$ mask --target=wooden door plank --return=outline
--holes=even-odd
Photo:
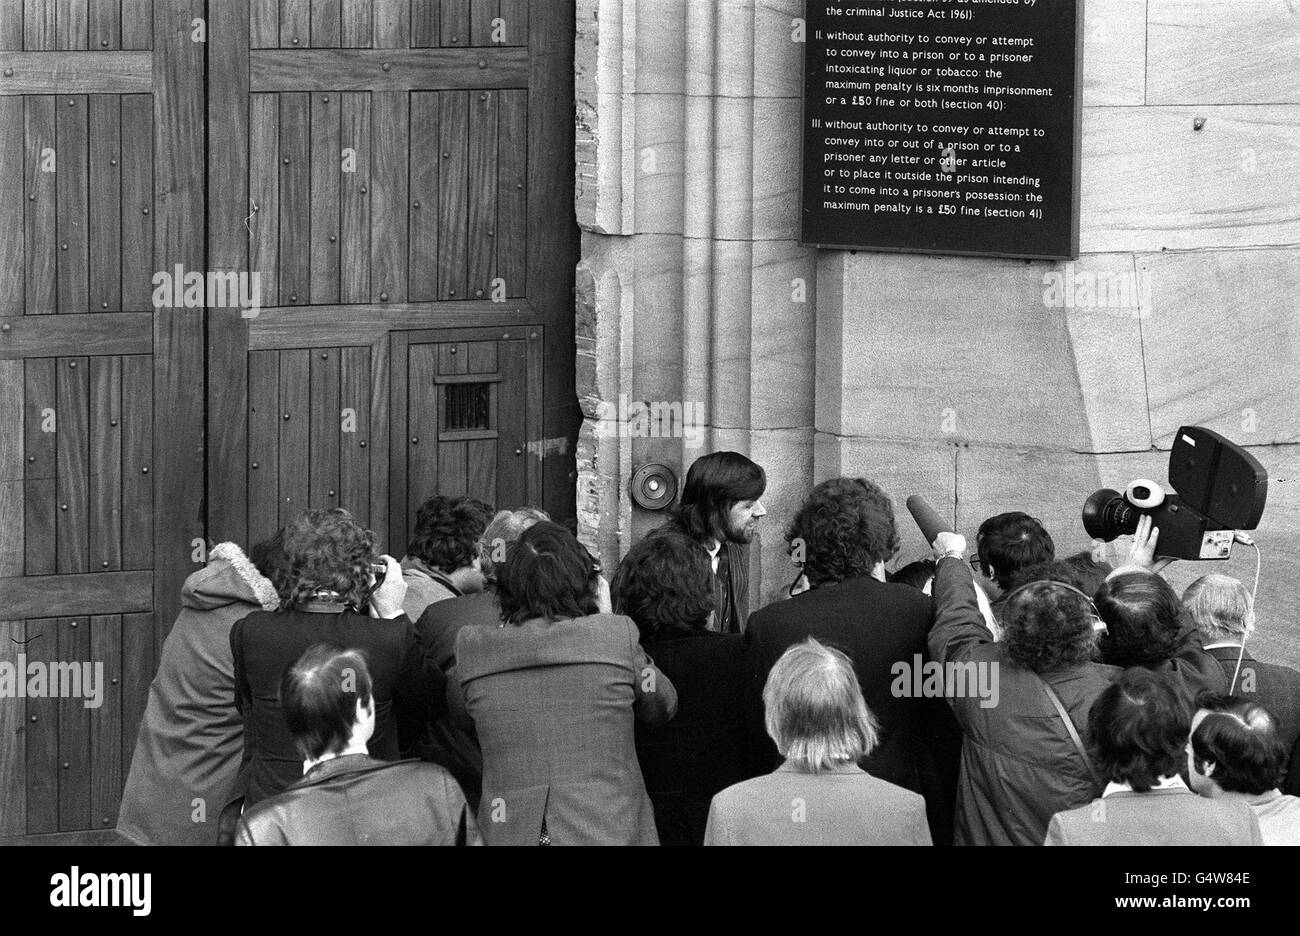
[[[315,48],[336,48],[340,46],[341,34],[341,0],[311,0],[311,46]]]
[[[410,0],[373,0],[373,13],[374,47],[386,49],[408,49],[410,45]]]
[[[23,0],[0,0],[0,50],[21,50],[23,46]]]
[[[413,2],[411,10],[411,48],[425,48],[436,47],[440,46],[439,23],[439,2]]]
[[[527,188],[528,92],[520,90],[500,91],[498,161],[496,165],[498,188],[496,248],[496,275],[503,283],[506,298],[526,296],[528,241],[528,193]]]
[[[545,392],[544,371],[546,356],[545,329],[539,326],[530,330],[524,351],[526,363],[522,371],[526,379],[524,439],[527,440],[523,457],[527,497],[530,504],[543,504],[548,483],[543,473],[547,468],[542,447],[531,443],[556,436],[545,436],[547,414]],[[567,474],[558,470],[565,462],[559,458],[552,458],[549,467],[553,474]],[[558,418],[555,423],[562,425]]]
[[[466,495],[483,501],[491,505],[497,505],[497,438],[467,441],[467,478]]]
[[[26,702],[7,698],[0,708],[0,808],[0,836],[12,836],[25,834],[27,830],[27,756],[26,752],[28,729]],[[0,661],[12,665],[18,673],[22,672],[18,655],[25,654],[26,626],[22,620],[0,621]],[[25,680],[25,674],[17,677]]]
[[[61,690],[80,690],[80,694],[63,694],[58,700],[59,816],[60,832],[90,828],[90,781],[91,763],[90,748],[91,710],[86,707],[86,687],[84,667],[76,666],[80,673],[71,676]],[[58,660],[64,664],[90,661],[91,629],[88,617],[59,619],[57,627]],[[51,668],[51,693],[54,689],[53,667]]]
[[[138,94],[121,97],[121,242],[131,246],[121,254],[121,308],[125,311],[153,311],[152,303],[154,264],[153,190],[153,120],[151,95]]]
[[[250,43],[252,49],[278,48],[280,37],[279,14],[279,0],[250,0]]]
[[[340,290],[339,254],[340,204],[340,103],[338,94],[316,93],[311,96],[311,168],[310,191],[311,210],[310,233],[310,303],[338,303]]]
[[[311,23],[311,0],[281,0],[279,44],[281,48],[290,49],[308,48],[310,44]]]
[[[310,131],[310,112],[308,95],[300,93],[280,94],[279,135],[279,261],[278,265],[279,301],[280,305],[307,304],[310,294],[310,160],[308,142]]]
[[[66,575],[45,575],[0,579],[0,586],[4,589],[6,613],[15,619],[45,614],[67,617],[97,613],[121,613],[148,610],[153,603],[153,576],[151,571],[101,572]]]
[[[435,384],[438,344],[416,344],[409,347],[408,396],[408,411],[407,420],[409,443],[407,447],[408,487],[407,518],[413,518],[421,505],[439,490],[439,459],[442,447],[438,439],[438,389]]]
[[[89,571],[88,467],[89,463],[89,358],[58,358],[56,368],[58,408],[58,430],[56,434],[57,462],[57,569],[59,573],[80,573]]]
[[[56,8],[47,0],[26,0],[23,13],[24,49],[30,51],[42,51],[55,49],[55,28]]]
[[[249,8],[247,4],[210,4],[208,23],[209,204],[208,227],[209,264],[212,270],[257,273],[258,304],[274,302],[273,296],[261,292],[260,274],[249,263],[251,201],[249,197],[249,126],[250,102],[248,78]],[[207,495],[209,540],[247,543],[247,363],[249,318],[235,308],[208,309],[207,399]]]
[[[468,443],[463,441],[440,441],[438,446],[436,466],[432,483],[427,485],[428,496],[435,494],[446,496],[460,496],[466,494],[468,487]]]
[[[55,120],[55,99],[51,96],[29,96],[24,99],[25,145],[26,162],[25,173],[27,195],[24,232],[26,314],[53,314],[57,308],[56,272],[58,249],[56,223],[56,188],[57,162]]]
[[[89,26],[87,5],[85,0],[56,0],[56,48],[60,50],[86,50],[88,43],[88,30]]]
[[[279,378],[279,351],[253,351],[248,354],[248,533],[248,542],[259,542],[272,536],[279,525]]]
[[[57,172],[56,177],[56,219],[59,247],[56,275],[59,313],[85,312],[88,308],[88,256],[89,244],[87,226],[89,195],[89,168],[87,164],[88,126],[88,98],[83,95],[59,96],[56,101]]]
[[[370,526],[370,460],[368,447],[361,447],[360,442],[368,440],[370,409],[370,360],[371,352],[369,347],[350,347],[341,349],[340,388],[339,505],[350,511],[363,526]]]
[[[371,301],[390,302],[405,302],[407,297],[408,210],[409,96],[403,92],[380,92],[372,95],[372,127],[373,139],[371,177]]]
[[[122,431],[122,568],[129,570],[152,569],[154,557],[153,528],[154,524],[153,451],[154,402],[153,397],[153,361],[151,356],[131,355],[122,358],[120,427]]]
[[[342,48],[369,48],[373,45],[372,34],[371,4],[370,0],[342,0]]]
[[[470,131],[468,145],[468,184],[467,240],[468,244],[467,298],[482,299],[492,295],[492,281],[495,276],[495,242],[497,218],[497,139],[498,121],[496,92],[482,91],[470,94]]]
[[[26,700],[26,774],[27,834],[35,834],[58,831],[59,783],[60,778],[58,741],[58,700],[47,695],[39,698],[29,696]],[[26,623],[26,653],[30,659],[47,662],[58,658],[58,620],[53,618],[29,619]]]
[[[497,465],[497,479],[496,504],[499,509],[517,509],[523,506],[541,506],[529,500],[526,479],[527,448],[526,415],[528,406],[525,341],[513,340],[498,342],[498,368],[503,381],[496,387]]]
[[[478,47],[493,45],[492,37],[494,26],[494,21],[498,19],[500,12],[499,0],[471,0],[470,25],[470,37],[471,45]]]
[[[121,747],[122,764],[130,764],[148,697],[149,687],[155,673],[157,660],[155,616],[152,612],[123,614],[121,626]]]
[[[468,149],[468,93],[463,91],[448,91],[440,93],[440,154],[442,158],[440,173],[439,234],[439,298],[456,299],[466,297]]]
[[[438,129],[439,107],[439,92],[412,92],[410,109],[411,139],[410,150],[410,192],[409,301],[433,301],[438,298],[437,265],[440,140]]]
[[[467,359],[466,374],[497,374],[497,341],[475,341],[467,343]]]
[[[396,427],[400,433],[400,423],[390,420],[390,384],[391,358],[396,342],[385,341],[381,338],[372,345],[371,372],[370,456],[371,460],[370,506],[371,528],[378,543],[390,542],[389,514],[390,498],[390,467],[392,460],[390,427]]]
[[[340,94],[341,131],[340,136],[342,147],[347,150],[346,158],[340,161],[340,296],[343,303],[366,302],[370,297],[370,210],[369,187],[370,159],[370,95],[361,91]]]
[[[471,46],[470,35],[470,0],[441,0],[440,28],[441,38],[440,46],[448,47],[467,47]]]
[[[443,342],[438,345],[439,351],[439,361],[438,374],[443,375],[468,373],[467,342]]]
[[[196,376],[204,372],[204,310],[188,308],[154,316],[155,416],[158,425],[167,427],[166,438],[156,438],[154,473],[156,505],[153,534],[157,578],[155,611],[168,627],[179,610],[183,581],[193,570],[190,543],[205,536],[203,511],[204,443],[204,384]],[[206,45],[192,41],[192,21],[206,12],[204,0],[154,0],[156,42],[153,57],[155,128],[155,185],[160,195],[156,202],[155,255],[161,267],[206,270],[207,125],[204,93]]]
[[[122,50],[151,50],[153,30],[152,25],[152,0],[121,0],[120,6],[121,12]]]
[[[0,361],[0,439],[5,440],[0,446],[0,577],[22,576],[24,551],[23,547],[25,455],[26,433],[24,427],[24,399],[25,393],[24,362],[18,360]]]
[[[121,358],[116,356],[90,358],[91,389],[90,414],[90,500],[89,571],[121,569],[121,552],[122,434],[120,417],[121,409]]]
[[[310,351],[310,453],[309,464],[311,485],[310,506],[314,508],[329,508],[339,506],[339,482],[341,419],[340,396],[340,366],[341,348]]]
[[[55,361],[51,359],[33,359],[24,362],[24,449],[26,459],[24,481],[24,530],[25,572],[31,576],[51,574],[56,571],[56,479],[58,401],[55,376]]]
[[[278,255],[279,245],[279,167],[279,96],[272,94],[252,94],[250,98],[249,155],[249,197],[252,202],[250,226],[249,255],[250,269],[260,272],[263,303],[270,304],[279,301]]]
[[[120,155],[121,98],[115,95],[91,95],[89,99],[90,134],[89,153],[90,216],[89,221],[89,298],[87,312],[118,311],[121,307],[121,176]]]
[[[528,12],[529,0],[500,0],[500,16],[503,23],[504,33],[503,40],[500,44],[504,46],[524,46],[528,44]]]
[[[311,421],[309,391],[310,387],[310,352],[306,350],[280,351],[279,376],[280,429],[279,436],[279,516],[281,525],[308,508],[310,488],[310,427]]]
[[[359,49],[305,50],[284,54],[284,50],[254,50],[249,54],[250,86],[254,92],[368,91],[372,92],[428,90],[444,88],[478,89],[517,88],[526,85],[529,60],[525,50],[500,47],[480,49],[455,48],[435,49],[410,49],[403,48],[387,49],[380,58]],[[36,93],[48,86],[34,82]]]
[[[89,23],[89,49],[121,50],[121,6],[119,0],[90,0]]]
[[[25,267],[24,262],[24,204],[23,190],[26,179],[24,168],[24,130],[23,97],[0,97],[0,316],[22,315],[24,310]]]
[[[121,690],[122,666],[122,615],[97,615],[90,618],[91,640],[91,660],[103,664],[101,688],[103,702],[94,712],[91,727],[91,826],[99,828],[111,828],[115,825],[125,776],[123,750]]]

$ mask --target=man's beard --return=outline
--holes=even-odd
[[[756,524],[754,520],[742,527],[734,527],[729,520],[726,523],[725,534],[725,538],[727,542],[739,544],[748,544],[752,542],[753,536],[756,531]]]

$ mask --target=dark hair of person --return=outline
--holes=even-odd
[[[1089,711],[1089,734],[1097,768],[1104,780],[1128,784],[1137,792],[1147,792],[1163,778],[1175,775],[1183,762],[1190,724],[1187,708],[1166,674],[1132,666],[1098,696]]]
[[[887,581],[907,585],[919,590],[923,590],[926,584],[932,580],[935,574],[937,563],[932,559],[920,559],[900,567],[893,572],[887,574]]]
[[[828,480],[817,485],[802,504],[788,527],[785,537],[792,555],[796,557],[802,546],[804,573],[812,586],[869,574],[877,563],[892,558],[898,550],[900,541],[896,528],[891,500],[879,486],[865,479],[840,477]]]
[[[498,570],[497,595],[503,620],[516,625],[537,618],[553,621],[598,614],[598,567],[590,554],[567,529],[551,521],[540,521],[525,531]]]
[[[1020,569],[1012,574],[1009,584],[1011,591],[1030,582],[1048,580],[1061,582],[1071,585],[1091,597],[1104,582],[1111,569],[1108,564],[1095,562],[1088,553],[1084,552],[1064,559],[1042,562]]]
[[[377,560],[373,534],[358,523],[349,512],[341,508],[306,510],[291,519],[284,527],[283,547],[287,572],[279,580],[272,578],[281,599],[281,611],[294,609],[321,592],[335,592],[340,602],[358,611],[364,608],[369,598],[371,569]]]
[[[735,452],[723,451],[705,455],[695,461],[689,469],[673,516],[680,528],[696,542],[703,543],[715,539],[721,542],[726,540],[728,514],[737,502],[759,500],[766,489],[766,476],[763,468],[745,456]]]
[[[346,748],[352,733],[358,701],[364,707],[371,703],[372,681],[362,651],[322,644],[308,648],[297,661],[285,671],[281,681],[280,698],[284,718],[304,759],[315,760],[327,754],[337,754]]]
[[[1076,666],[1094,659],[1097,647],[1097,634],[1092,606],[1086,597],[1051,580],[1034,581],[1011,594],[1001,612],[1002,643],[1010,660],[1017,665],[1037,673]]]
[[[1123,667],[1160,665],[1170,658],[1177,648],[1181,624],[1182,607],[1177,595],[1164,579],[1153,573],[1132,572],[1119,575],[1106,581],[1093,597],[1098,611],[1108,630],[1101,642],[1102,662]]]
[[[285,530],[282,526],[271,536],[257,543],[250,548],[249,559],[260,574],[271,582],[277,593],[281,596],[287,588],[291,570],[284,549]]]
[[[986,572],[1003,589],[1012,588],[1012,577],[1017,570],[1055,558],[1054,544],[1051,537],[1040,521],[1022,512],[1006,512],[986,519],[979,528],[976,538],[978,557]]]
[[[1196,699],[1197,707],[1208,711],[1191,735],[1192,754],[1197,767],[1204,774],[1207,763],[1216,765],[1210,778],[1225,791],[1256,795],[1268,792],[1278,786],[1286,766],[1286,750],[1278,734],[1276,720],[1264,706],[1247,698],[1203,691]]]
[[[479,541],[492,515],[484,512],[482,502],[465,497],[436,496],[427,500],[418,510],[412,538],[407,548],[407,555],[418,559],[432,568],[448,573],[472,564],[478,553]]]
[[[611,586],[611,596],[615,613],[626,615],[636,623],[643,643],[706,629],[710,613],[715,609],[712,569],[708,553],[683,533],[671,528],[661,528],[635,544],[619,564]]]

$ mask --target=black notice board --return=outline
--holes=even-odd
[[[816,247],[1074,260],[1079,254],[1079,154],[1083,0],[806,0],[802,243]]]

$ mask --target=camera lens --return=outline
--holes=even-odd
[[[1140,512],[1127,502],[1122,494],[1112,489],[1103,489],[1096,492],[1087,499],[1082,512],[1085,529],[1091,537],[1109,542],[1122,535],[1135,533]]]

